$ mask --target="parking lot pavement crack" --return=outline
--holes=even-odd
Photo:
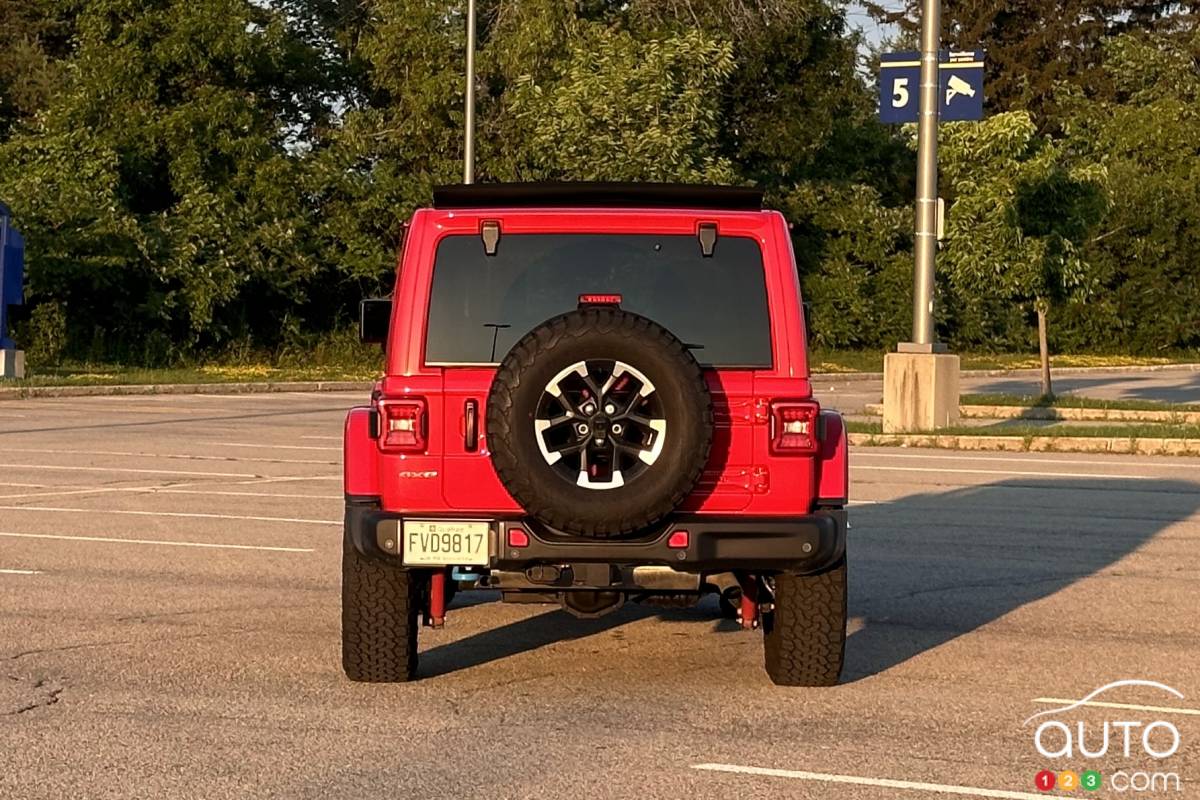
[[[114,622],[125,623],[140,623],[156,620],[205,614],[214,614],[234,612],[264,612],[288,609],[293,610],[300,608],[316,608],[317,604],[302,605],[295,603],[273,603],[253,605],[218,605],[187,609],[120,616],[114,618]]]
[[[0,716],[15,716],[27,713],[37,709],[46,708],[57,704],[65,687],[59,680],[43,678],[34,680],[7,675],[7,679],[11,682],[0,695]],[[16,700],[10,700],[9,695],[16,695]]]
[[[1042,584],[1063,584],[1077,581],[1080,576],[1073,574],[1051,575],[1025,580],[1016,580],[1009,578],[995,581],[959,583],[923,588],[900,594],[891,596],[887,599],[891,601],[910,599],[919,596],[963,590],[1023,587],[1030,587]]]
[[[29,656],[68,651],[87,648],[116,646],[134,643],[134,640],[125,640],[92,642],[33,649],[18,652],[4,657],[9,661],[16,661]]]

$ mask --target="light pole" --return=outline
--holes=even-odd
[[[476,0],[468,0],[467,13],[465,111],[465,135],[463,180],[464,184],[472,184],[474,180],[475,139],[475,66],[476,26]]]
[[[922,0],[920,86],[919,91],[918,150],[913,315],[912,340],[900,346],[902,352],[935,352],[933,304],[937,242],[938,184],[938,133],[940,98],[939,60],[940,56],[940,0]]]
[[[920,72],[918,127],[918,167],[915,218],[915,242],[912,341],[898,344],[897,352],[887,354],[884,363],[884,399],[883,432],[888,433],[906,433],[928,431],[955,425],[959,418],[959,359],[935,341],[934,312],[935,263],[938,243],[938,131],[940,106],[940,50],[941,0],[922,0]]]

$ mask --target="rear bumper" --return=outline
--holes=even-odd
[[[492,519],[489,569],[514,571],[547,564],[607,564],[625,566],[665,566],[683,572],[706,573],[736,570],[819,572],[837,563],[844,555],[848,523],[845,509],[829,509],[798,517],[752,519],[744,517],[677,516],[636,538],[619,540],[587,540],[556,533],[529,519]],[[383,511],[367,498],[347,498],[346,535],[360,553],[378,558],[399,559],[403,515]],[[528,533],[529,545],[521,549],[506,546],[507,528],[516,526]],[[687,548],[670,548],[667,543],[673,532],[688,531]]]

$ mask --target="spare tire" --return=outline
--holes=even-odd
[[[654,524],[675,509],[693,489],[709,456],[712,437],[712,402],[699,365],[687,347],[663,327],[646,318],[614,307],[587,307],[550,319],[523,336],[503,359],[492,384],[487,405],[487,442],[498,478],[513,497],[532,517],[561,532],[597,538],[622,536]]]

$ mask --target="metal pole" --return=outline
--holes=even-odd
[[[916,211],[916,228],[912,343],[932,349],[934,342],[933,315],[933,299],[937,233],[938,170],[937,165],[939,99],[940,0],[922,0],[921,56],[918,135],[918,169]]]
[[[476,36],[476,0],[468,0],[467,24],[466,61],[465,128],[464,163],[463,184],[472,184],[474,180],[475,140],[475,58]]]

